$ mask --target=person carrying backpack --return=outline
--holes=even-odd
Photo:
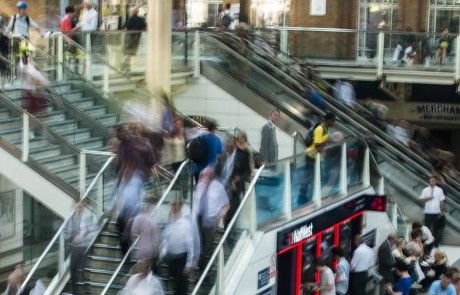
[[[224,29],[228,30],[230,27],[233,21],[233,16],[232,16],[230,11],[231,5],[231,3],[227,3],[225,6],[225,10],[221,12],[220,17],[219,17],[222,29]]]
[[[306,153],[307,157],[312,158],[310,159],[315,159],[317,154],[322,152],[329,140],[328,129],[334,125],[336,119],[333,113],[328,112],[325,116],[323,122],[315,124],[309,130],[306,137],[306,147],[307,145]]]
[[[38,24],[31,18],[27,14],[27,4],[23,1],[19,1],[16,6],[17,8],[17,13],[11,17],[9,24],[7,27],[7,32],[13,37],[22,37],[28,40],[29,36],[29,28],[31,27],[35,29],[39,32],[42,37],[43,34],[40,29]]]

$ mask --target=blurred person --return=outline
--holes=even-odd
[[[406,245],[406,249],[409,253],[414,254],[419,258],[419,257],[423,257],[424,253],[422,239],[422,233],[421,229],[416,229],[411,231],[410,236],[410,240]]]
[[[441,32],[441,36],[438,43],[438,47],[436,50],[435,62],[441,64],[441,65],[446,62],[446,59],[450,49],[450,45],[449,30],[447,27],[444,27]]]
[[[391,133],[394,139],[402,143],[407,146],[408,146],[411,140],[409,128],[410,128],[410,124],[407,121],[403,120],[399,120],[398,124],[396,126],[392,127],[390,125],[391,131]]]
[[[397,263],[396,266],[396,271],[395,271],[398,278],[394,286],[390,283],[387,283],[385,286],[386,294],[393,295],[410,295],[411,293],[411,286],[413,285],[413,281],[410,275],[409,274],[408,266],[404,263]]]
[[[38,31],[41,36],[44,36],[39,26],[32,18],[27,15],[27,10],[28,6],[26,2],[22,1],[18,1],[16,5],[17,9],[17,13],[13,16],[11,18],[6,30],[12,37],[21,37],[27,39],[29,38],[29,28],[31,27],[37,31]],[[16,43],[16,47],[14,44],[14,50],[17,52],[18,47],[19,43]]]
[[[126,22],[125,29],[127,31],[125,39],[124,48],[124,53],[125,57],[122,66],[122,71],[131,72],[131,61],[132,57],[136,55],[138,50],[142,33],[146,28],[147,24],[145,18],[139,16],[139,6],[134,6],[129,11],[129,17]]]
[[[0,56],[6,59],[7,61],[10,57],[9,56],[9,38],[7,37],[6,24],[7,20],[5,15],[0,14]],[[8,62],[0,58],[0,87],[3,87],[8,81],[8,80],[11,76],[12,75],[10,67]]]
[[[210,119],[206,124],[207,129],[207,133],[194,138],[191,141],[187,146],[190,157],[194,162],[193,171],[196,183],[198,181],[199,177],[202,171],[208,166],[214,168],[217,163],[217,157],[223,152],[223,148],[221,139],[216,135],[217,127],[216,123]]]
[[[74,24],[73,23],[73,18],[75,14],[75,10],[74,6],[67,6],[65,9],[65,16],[61,19],[60,26],[60,31],[63,33],[69,33],[73,31]]]
[[[354,239],[354,243],[357,248],[354,250],[352,258],[350,264],[350,276],[349,295],[360,295],[365,294],[365,291],[368,278],[368,272],[371,267],[375,264],[375,258],[374,251],[370,247],[366,245],[361,235],[357,235]]]
[[[19,294],[19,291],[21,286],[25,279],[25,275],[23,267],[21,264],[17,264],[15,267],[14,271],[8,276],[6,290],[1,294],[6,295],[15,295]]]
[[[377,254],[378,272],[382,277],[382,291],[387,283],[394,284],[394,268],[396,262],[392,254],[392,248],[396,241],[397,237],[395,233],[390,233],[385,241],[379,246]]]
[[[81,20],[76,26],[73,30],[80,30],[84,32],[92,32],[97,31],[98,27],[98,14],[94,7],[94,2],[91,0],[85,0],[83,4],[84,7],[82,16]]]
[[[305,95],[304,93],[305,98],[315,106],[321,110],[323,111],[327,111],[328,109],[327,105],[323,97],[320,92],[313,88],[314,87],[307,86],[305,90]]]
[[[78,285],[79,282],[84,281],[84,269],[86,266],[86,252],[95,234],[97,220],[95,215],[87,208],[88,198],[84,198],[77,205],[74,212],[68,222],[65,231],[66,239],[71,251],[70,260],[70,271],[71,285],[73,294],[81,294],[86,292],[85,288]]]
[[[118,294],[121,295],[165,295],[160,279],[151,272],[154,270],[150,267],[157,264],[157,260],[143,259],[136,264],[134,268],[135,274],[131,275],[125,286]]]
[[[439,280],[434,281],[430,287],[428,294],[431,295],[456,295],[456,291],[454,286],[452,283],[454,278],[454,274],[450,271],[445,274],[443,274]]]
[[[135,217],[132,225],[131,232],[131,241],[134,242],[138,238],[139,238],[134,251],[133,258],[136,260],[156,260],[159,254],[160,238],[160,231],[158,227],[151,214],[152,207],[145,204],[140,214]]]
[[[22,98],[23,106],[31,115],[42,117],[46,115],[47,107],[47,95],[48,97],[47,89],[50,83],[46,76],[39,71],[37,69],[34,65],[32,60],[29,55],[25,55],[21,58],[20,67],[22,82]],[[32,139],[41,135],[42,131],[38,125],[30,133],[30,138]]]
[[[218,19],[220,24],[221,29],[227,30],[230,29],[231,26],[234,20],[234,18],[230,10],[231,8],[231,3],[226,3],[225,5],[225,9],[219,13]]]
[[[224,187],[228,190],[228,186],[229,186],[233,170],[233,167],[235,159],[236,153],[235,138],[232,136],[226,139],[223,153],[219,155],[216,166],[216,175],[219,179]]]
[[[433,246],[438,248],[443,229],[441,226],[441,219],[444,218],[444,204],[445,196],[443,191],[437,184],[435,177],[431,176],[429,179],[429,187],[424,188],[420,196],[420,199],[424,204],[425,224],[432,233],[435,239]]]
[[[314,262],[315,270],[319,272],[320,280],[318,285],[314,284],[311,290],[315,292],[319,292],[320,295],[336,295],[335,282],[334,274],[330,268],[326,264],[323,258],[319,257],[316,257]],[[307,284],[307,286],[311,284]]]
[[[337,266],[335,276],[335,287],[337,295],[346,295],[348,291],[349,282],[350,268],[349,262],[346,260],[344,252],[342,248],[338,247],[333,247],[332,253],[335,259],[337,259]]]
[[[330,140],[328,130],[334,126],[336,119],[335,115],[329,112],[325,114],[324,119],[322,123],[316,124],[309,130],[306,141],[311,141],[307,143],[306,155],[311,159],[315,159],[318,153],[320,153],[323,151]]]
[[[184,123],[182,118],[176,117],[174,121],[174,127],[171,133],[164,136],[164,146],[162,152],[162,162],[166,164],[171,166],[174,172],[176,172],[183,161],[186,159],[185,144]]]
[[[121,236],[129,237],[129,233],[131,232],[132,219],[136,217],[139,213],[144,196],[145,176],[145,172],[135,166],[134,162],[123,163],[120,173],[120,177],[117,189],[116,190],[116,198],[115,202],[120,210],[118,217],[118,223]],[[125,253],[129,248],[131,243],[130,239],[126,238],[120,241],[123,253]]]
[[[402,57],[412,50],[411,43],[412,45],[415,41],[415,35],[412,34],[408,35],[403,35],[399,41],[395,49],[392,58],[392,62],[394,63],[398,63],[396,62],[401,61]],[[406,32],[411,32],[414,30],[410,27],[406,27]]]
[[[245,132],[241,130],[237,130],[235,138],[235,149],[232,155],[234,156],[231,169],[231,174],[227,189],[230,205],[228,213],[226,214],[224,222],[226,227],[227,227],[239,206],[241,201],[241,196],[245,191],[246,182],[249,181],[252,171],[251,166],[255,166],[251,164],[252,158],[252,154],[249,149],[247,136]]]
[[[412,223],[412,230],[417,229],[421,229],[422,235],[422,240],[424,248],[424,251],[425,255],[429,256],[434,246],[434,243],[435,239],[430,230],[427,226],[421,224],[421,223],[417,221]]]
[[[204,270],[211,256],[212,255],[216,232],[219,226],[219,222],[224,219],[230,207],[227,193],[224,187],[216,177],[215,179],[214,170],[211,166],[202,171],[194,196],[193,213],[199,227],[202,246],[202,252],[199,263],[200,270]]]
[[[182,200],[176,200],[171,204],[170,219],[163,234],[163,238],[166,251],[165,259],[169,267],[169,274],[173,281],[174,285],[174,295],[184,295],[188,294],[189,277],[191,269],[194,265],[195,257],[193,230],[191,220],[185,217],[182,212]]]
[[[349,80],[339,80],[341,79],[337,80],[333,87],[334,87],[334,96],[337,100],[341,101],[346,105],[351,108],[354,108],[357,103],[356,94],[352,82]]]
[[[267,165],[272,163],[278,160],[278,144],[276,134],[276,125],[278,124],[280,116],[280,111],[277,109],[273,109],[270,114],[268,122],[262,127],[261,134],[260,155],[260,159],[263,165]]]
[[[45,277],[42,277],[37,280],[33,289],[31,290],[30,291],[29,295],[41,295],[45,294],[46,290],[50,284],[54,276],[54,272],[51,270],[47,272]]]

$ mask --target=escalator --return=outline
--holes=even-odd
[[[289,62],[285,62],[263,55],[264,51],[252,44],[241,43],[237,38],[227,39],[212,33],[201,33],[201,72],[203,76],[210,80],[259,113],[266,115],[266,108],[279,108],[285,115],[288,127],[279,126],[286,131],[292,131],[288,126],[304,126],[296,130],[304,134],[311,123],[317,120],[317,116],[325,112],[304,98],[304,90],[308,86],[316,90],[324,97],[327,106],[338,118],[336,128],[346,134],[355,134],[368,141],[377,163],[388,172],[385,176],[395,186],[400,187],[399,194],[406,184],[396,178],[389,178],[403,168],[419,177],[417,181],[419,185],[413,189],[420,189],[420,184],[427,179],[431,172],[431,166],[426,160],[391,138],[386,134],[382,127],[375,125],[362,114],[365,110],[358,112],[351,110],[335,100],[321,88],[329,87],[327,83],[320,80],[316,81],[291,66]],[[448,227],[455,232],[460,232],[460,227],[456,220],[460,198],[460,192],[457,182],[446,176],[447,183],[445,187],[449,209],[446,218]],[[413,191],[411,201],[419,208],[423,207],[421,203],[417,202],[417,198],[420,191]]]

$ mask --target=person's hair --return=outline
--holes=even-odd
[[[395,266],[396,270],[400,271],[401,272],[408,272],[409,270],[408,265],[405,263],[401,261],[398,261]]]
[[[416,221],[412,223],[412,230],[413,230],[417,229],[422,228],[422,224],[420,222]]]
[[[226,9],[230,9],[231,7],[231,3],[226,3],[225,6]]]
[[[364,241],[362,235],[359,234],[354,237],[354,242],[360,244],[362,244]]]
[[[407,241],[402,237],[399,237],[396,241],[395,243],[396,247],[400,246]]]
[[[387,240],[391,240],[396,241],[397,239],[397,235],[395,233],[391,233],[387,236]]]
[[[337,117],[331,112],[327,112],[324,117],[324,120],[327,121],[335,119]]]
[[[276,114],[280,115],[280,110],[276,108],[274,109],[270,112],[270,115],[274,113],[278,113]]]
[[[235,139],[239,139],[237,138],[241,137],[247,142],[248,142],[248,138],[246,132],[240,129],[238,129],[235,134]]]
[[[412,230],[410,235],[411,237],[411,239],[416,239],[416,238],[421,236],[422,234],[422,233],[421,229],[415,229],[413,230]]]
[[[332,250],[332,254],[335,256],[342,257],[346,256],[344,254],[344,250],[342,248],[338,247],[334,247]]]
[[[314,261],[314,265],[317,267],[325,266],[326,265],[325,260],[321,257],[315,257]]]
[[[209,131],[215,131],[217,129],[217,125],[215,121],[213,120],[208,120],[206,123],[206,127],[208,130]]]
[[[68,6],[65,8],[65,13],[67,14],[76,12],[75,11],[75,7],[73,6]]]
[[[453,273],[452,269],[448,269],[446,273],[445,272],[444,277],[449,278],[447,279],[453,280],[454,276],[454,271]]]

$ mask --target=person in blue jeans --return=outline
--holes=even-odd
[[[387,294],[396,295],[410,295],[411,293],[411,287],[413,283],[412,279],[409,273],[409,270],[407,264],[403,263],[397,263],[396,266],[396,274],[399,278],[393,286],[391,284],[387,284],[386,287]]]
[[[429,295],[457,295],[456,290],[453,284],[452,285],[454,275],[452,271],[450,269],[448,272],[442,275],[441,276],[440,280],[437,280],[433,282],[429,290]]]

